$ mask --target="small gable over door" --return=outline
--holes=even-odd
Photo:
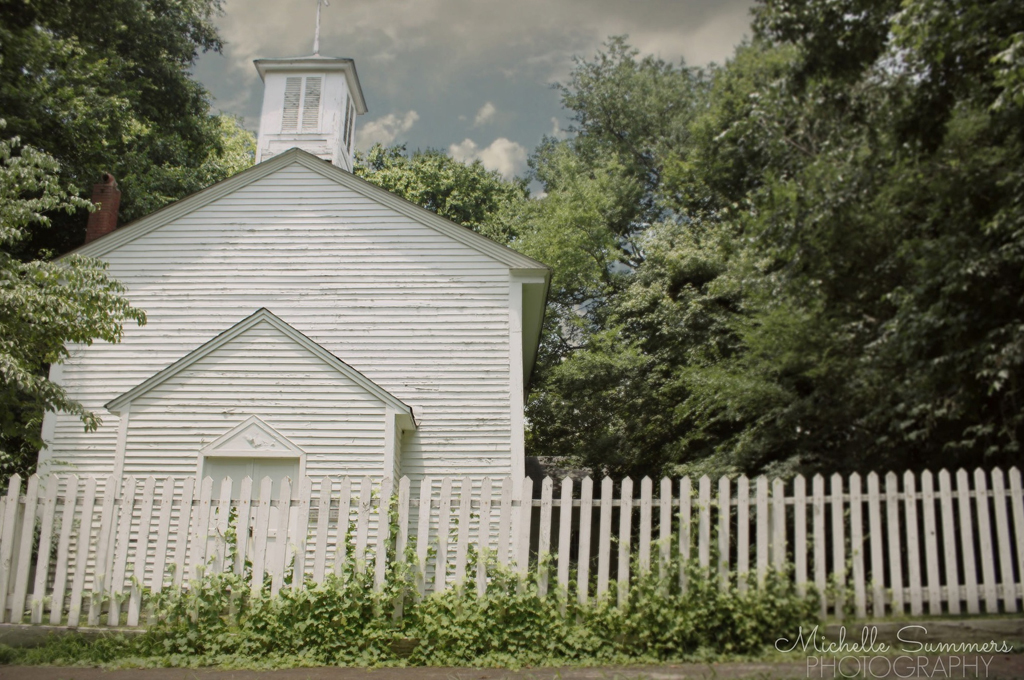
[[[213,498],[219,499],[222,482],[226,478],[230,478],[232,483],[231,498],[240,498],[241,481],[248,476],[252,480],[250,497],[255,500],[259,497],[262,481],[266,476],[272,479],[272,497],[277,498],[282,480],[287,477],[295,483],[305,475],[305,453],[297,446],[258,417],[252,416],[200,451],[199,471],[202,478],[211,477],[213,484]]]

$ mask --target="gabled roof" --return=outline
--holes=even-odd
[[[328,162],[296,147],[251,167],[207,188],[171,204],[76,249],[72,253],[93,257],[100,257],[166,224],[292,164],[299,164],[365,197],[400,213],[515,270],[534,270],[546,276],[550,276],[550,268],[539,262],[404,199]]]
[[[125,405],[145,394],[260,323],[268,323],[319,358],[384,403],[393,407],[399,415],[401,424],[405,430],[416,428],[412,409],[378,385],[266,309],[262,308],[125,393],[104,405],[111,412],[119,415]]]

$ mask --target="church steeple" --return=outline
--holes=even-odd
[[[353,59],[314,55],[308,57],[257,59],[254,63],[265,85],[256,155],[257,163],[297,146],[351,172],[356,117],[367,111]]]

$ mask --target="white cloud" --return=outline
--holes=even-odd
[[[471,139],[467,138],[457,144],[450,145],[449,150],[450,155],[461,162],[468,163],[479,160],[487,170],[497,170],[505,179],[510,179],[525,169],[527,164],[527,150],[521,145],[506,138],[502,137],[495,140],[488,146],[482,149]]]
[[[550,135],[556,139],[561,140],[565,139],[570,135],[567,131],[561,128],[560,120],[556,117],[551,117],[552,129]]]
[[[384,145],[390,145],[401,135],[403,135],[410,130],[419,118],[418,113],[414,110],[410,110],[403,115],[389,114],[370,122],[360,125],[357,130],[356,143],[357,148],[364,150],[368,149],[376,143],[380,143]]]
[[[492,102],[488,101],[479,109],[474,119],[474,127],[478,127],[492,120],[497,112],[496,108]]]

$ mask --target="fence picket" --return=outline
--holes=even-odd
[[[833,556],[833,583],[835,587],[834,617],[838,620],[844,619],[844,613],[846,576],[845,569],[846,565],[845,554],[845,530],[843,492],[843,477],[836,472],[831,478],[830,491],[832,552]]]
[[[542,480],[541,495],[540,522],[539,529],[537,559],[537,577],[538,593],[543,597],[548,591],[548,580],[551,533],[553,482],[549,475]]]
[[[454,583],[461,585],[465,579],[470,533],[472,494],[471,480],[465,477],[460,484],[459,509],[458,518],[456,555],[453,579]]]
[[[872,614],[876,618],[884,616],[886,611],[885,596],[885,580],[879,480],[877,473],[872,472],[867,476],[868,496],[869,536],[871,554],[872,574],[871,582],[872,588]]]
[[[131,528],[135,504],[138,492],[136,479],[132,476],[127,476],[122,486],[121,508],[116,520],[114,532],[116,539],[111,551],[114,555],[114,559],[110,582],[107,626],[119,626],[129,548]]]
[[[153,593],[160,593],[163,588],[170,523],[172,508],[174,481],[172,477],[166,477],[162,485],[160,499],[160,508],[157,521],[158,533],[154,555],[151,588]],[[238,541],[239,545],[245,542],[246,536],[238,531]]]
[[[431,501],[433,490],[433,479],[428,477],[421,480],[418,516],[418,525],[416,539],[416,551],[417,563],[416,580],[417,588],[420,598],[426,595],[426,582],[429,541],[429,532],[431,509]]]
[[[486,592],[487,578],[487,564],[490,552],[490,543],[492,520],[492,481],[490,477],[486,477],[482,480],[481,487],[480,514],[478,526],[478,542],[476,583],[478,594],[482,596]]]
[[[698,563],[702,571],[706,571],[710,564],[710,534],[711,490],[710,478],[705,475],[700,478],[698,485]]]
[[[109,568],[112,561],[115,538],[113,534],[117,524],[114,502],[118,492],[118,480],[111,474],[105,482],[101,513],[100,530],[95,556],[92,593],[89,598],[89,610],[87,620],[90,626],[100,625],[100,611],[103,593],[107,592],[107,578],[110,573]]]
[[[969,614],[978,614],[980,609],[973,526],[971,506],[971,490],[968,472],[962,468],[957,471],[957,495],[959,508],[960,528],[960,543],[963,554],[963,564],[966,601],[966,609]]]
[[[807,524],[806,501],[806,480],[803,475],[799,474],[795,477],[793,485],[794,491],[794,559],[795,583],[798,594],[802,597],[806,594],[807,570]]]
[[[131,627],[138,626],[141,608],[142,589],[145,585],[145,570],[150,540],[152,534],[151,527],[154,493],[155,489],[155,479],[152,475],[144,481],[139,527],[135,548],[133,575],[128,606],[127,625]]]
[[[307,476],[303,476],[299,481],[299,487],[296,522],[296,529],[289,541],[290,549],[294,554],[294,564],[291,587],[295,589],[304,586],[306,579],[306,561],[308,548],[310,503],[312,496],[312,480]],[[385,529],[384,536],[389,525],[387,520],[386,503],[390,501],[390,480],[385,479],[382,488],[381,507],[385,509],[383,525]],[[383,495],[386,487],[387,495]]]
[[[745,592],[748,588],[750,540],[750,520],[749,516],[750,502],[749,480],[744,474],[737,479],[737,575],[738,587],[741,592]]]
[[[507,477],[502,480],[499,520],[497,554],[498,561],[503,565],[507,565],[510,559],[510,543],[513,539],[512,532],[512,479]]]
[[[63,510],[61,514],[57,557],[55,570],[54,587],[51,600],[49,623],[56,626],[62,621],[68,574],[69,553],[71,533],[75,523],[74,518],[78,493],[79,479],[77,475],[70,475],[66,480],[66,489]]]
[[[321,479],[317,504],[317,519],[315,533],[315,542],[313,572],[313,581],[318,584],[323,583],[326,573],[328,537],[330,518],[330,510],[333,487],[333,481],[331,477],[324,475]],[[404,482],[406,491],[405,500],[405,507],[399,502],[399,543],[396,550],[396,557],[400,560],[404,558],[405,539],[407,535],[408,505],[408,478],[404,477]],[[405,510],[405,515],[402,514],[403,506]]]
[[[0,539],[0,623],[7,620],[8,595],[14,564],[14,542],[20,505],[19,501],[21,493],[21,477],[16,473],[9,479],[6,499],[2,539]]]
[[[56,476],[51,474],[46,480],[44,507],[40,535],[32,597],[30,605],[31,613],[31,624],[42,624],[45,595],[50,562],[50,549],[59,481]]]
[[[339,486],[338,507],[335,548],[333,559],[333,571],[336,577],[340,577],[344,574],[351,540],[351,526],[350,522],[351,512],[351,478],[342,476]],[[427,515],[429,520],[429,504]]]
[[[854,592],[855,614],[857,618],[863,618],[867,616],[864,564],[864,558],[863,513],[862,495],[863,487],[860,475],[855,472],[850,475],[849,485],[850,507],[850,529],[851,545],[852,577]]]
[[[201,577],[205,571],[209,539],[210,520],[212,505],[212,496],[213,480],[209,475],[200,481],[200,490],[199,503],[191,537],[189,568],[188,573],[190,578],[196,579]]]
[[[718,567],[720,587],[724,590],[728,587],[730,575],[730,537],[731,515],[731,483],[729,477],[724,475],[719,479],[718,500],[718,548],[719,554]]]
[[[785,488],[784,482],[776,477],[772,485],[772,508],[771,512],[772,532],[772,561],[774,569],[779,573],[783,573],[787,552],[786,527]]]
[[[569,584],[569,573],[571,553],[571,538],[573,507],[573,493],[574,483],[571,477],[567,477],[562,480],[559,513],[558,559],[557,570],[557,582],[562,592],[563,596],[567,595]]]
[[[234,572],[239,575],[244,574],[246,560],[250,547],[250,541],[253,537],[252,496],[253,481],[251,477],[247,475],[242,480],[240,484],[240,496],[236,521],[236,546]]]
[[[612,529],[612,505],[613,483],[610,477],[606,476],[602,481],[601,490],[598,559],[598,575],[596,597],[600,598],[607,592],[609,580],[610,560],[610,540]]]
[[[660,483],[659,506],[659,576],[662,583],[667,583],[669,565],[671,560],[672,516],[672,481],[667,477],[663,477]]]
[[[828,602],[826,589],[827,581],[825,557],[826,553],[825,536],[825,504],[824,479],[819,473],[812,478],[812,513],[815,586],[820,597],[820,615],[823,620],[827,615]]]
[[[442,480],[439,506],[437,535],[439,539],[435,557],[435,567],[434,592],[440,592],[446,589],[447,585],[448,551],[449,541],[452,482],[451,478],[446,476]]]
[[[11,601],[11,613],[10,622],[15,623],[21,623],[24,619],[28,585],[32,561],[35,532],[39,480],[37,474],[33,474],[29,478],[26,492],[15,572],[15,582],[14,591]]]
[[[1014,533],[1017,550],[1017,563],[1018,585],[1024,585],[1024,489],[1022,489],[1021,472],[1016,466],[1010,468],[1008,476],[1009,480],[1012,513],[1014,526]]]
[[[767,478],[762,475],[757,478],[755,485],[756,489],[756,568],[758,583],[763,584],[766,577],[768,564],[769,525],[768,510],[768,485]]]
[[[993,507],[995,520],[1001,579],[1001,587],[1003,598],[1003,612],[1014,613],[1018,611],[1016,589],[1013,576],[1012,546],[1010,542],[1009,525],[1006,503],[1006,495],[1003,471],[998,467],[991,470]]]
[[[278,523],[276,530],[273,557],[268,559],[271,575],[271,596],[276,596],[281,589],[288,562],[289,552],[288,548],[289,542],[288,538],[290,521],[290,510],[292,498],[290,478],[284,477],[280,482],[278,513]]]
[[[591,541],[591,529],[593,509],[593,480],[588,476],[581,481],[580,523],[578,544],[579,550],[577,568],[577,592],[578,600],[581,605],[586,603],[588,599],[590,578],[589,574]]]
[[[357,572],[363,572],[366,566],[366,551],[368,543],[369,518],[372,501],[372,482],[368,476],[363,476],[360,482],[360,492],[357,509],[355,560]],[[447,549],[447,530],[442,542]],[[449,480],[449,504],[450,502],[450,478]]]
[[[685,592],[688,584],[688,571],[691,554],[692,520],[692,491],[690,478],[687,476],[680,480],[679,543],[680,568],[679,577],[680,589]]]
[[[522,483],[522,490],[521,503],[518,515],[519,520],[515,524],[519,532],[515,542],[516,550],[516,570],[522,576],[527,576],[529,565],[529,551],[531,531],[533,480],[527,476]]]
[[[254,536],[254,542],[251,590],[254,595],[258,594],[263,588],[267,562],[267,547],[269,528],[272,489],[273,481],[269,476],[265,476],[261,481]]]
[[[638,567],[640,574],[650,573],[651,536],[652,530],[652,507],[653,483],[649,476],[645,476],[641,481],[641,495],[640,514]]]
[[[942,535],[948,607],[949,614],[959,614],[961,609],[961,596],[959,582],[959,575],[953,505],[951,479],[949,471],[943,468],[938,474],[940,507],[942,520]]]
[[[902,616],[904,612],[904,598],[901,539],[899,517],[899,500],[898,477],[893,471],[886,474],[886,505],[889,569],[892,604],[892,612],[894,616]]]
[[[630,565],[633,494],[633,480],[628,477],[622,481],[620,491],[620,502],[619,535],[617,567],[617,602],[620,607],[624,605],[628,596]]]
[[[183,489],[179,514],[178,529],[176,536],[175,551],[173,561],[174,572],[172,582],[175,589],[179,586],[184,576],[188,543],[187,538],[192,516],[195,512],[193,505],[196,477],[186,477],[183,483]]]
[[[72,627],[77,627],[80,619],[86,567],[91,543],[90,539],[94,516],[97,482],[96,478],[91,476],[86,479],[84,492],[81,521],[79,530],[76,535],[75,548],[75,571],[72,585],[67,626]],[[0,588],[0,592],[5,592],[6,588]]]
[[[224,564],[227,548],[227,538],[231,500],[232,479],[226,476],[222,481],[218,493],[218,504],[217,502],[214,541],[214,557],[212,568],[215,573],[221,573],[224,569]]]
[[[979,468],[975,472],[975,495],[978,524],[978,535],[979,547],[982,558],[983,590],[985,599],[986,613],[993,614],[998,613],[998,600],[996,579],[994,570],[995,560],[990,520],[990,508],[987,482],[985,472]]]
[[[410,479],[406,476],[402,476],[399,481],[398,506],[397,510],[398,514],[398,522],[396,540],[396,559],[400,561],[405,561],[409,535],[410,507]]]
[[[928,600],[928,611],[930,615],[942,614],[941,590],[939,579],[937,526],[935,515],[935,500],[932,473],[926,470],[921,475],[921,492],[925,547],[925,554]]]
[[[921,616],[923,609],[923,600],[917,513],[917,496],[916,481],[914,475],[911,471],[906,471],[903,477],[904,516],[906,517],[906,543],[908,566],[908,579],[910,606],[911,616]]]

